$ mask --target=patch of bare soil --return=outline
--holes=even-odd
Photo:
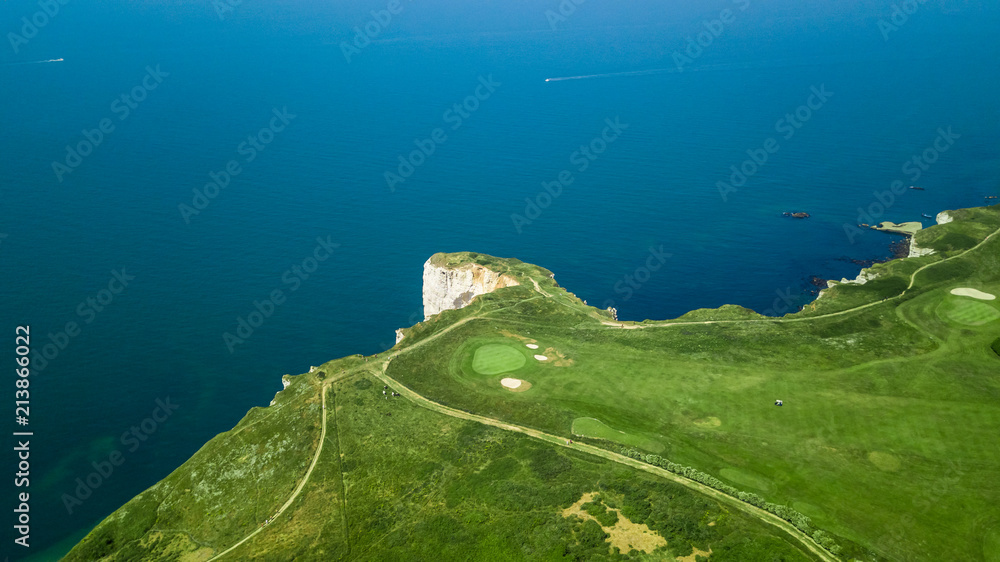
[[[566,357],[566,355],[551,347],[549,347],[544,350],[544,355],[552,359],[552,365],[560,367],[566,367],[571,366],[575,363],[573,360]]]
[[[708,551],[702,551],[695,547],[691,555],[676,558],[676,562],[697,562],[697,556],[701,556],[705,558],[709,558],[712,553],[711,547]]]
[[[610,511],[616,512],[618,516],[618,522],[612,527],[601,526],[609,536],[608,541],[623,553],[627,553],[633,550],[649,553],[660,547],[667,545],[667,541],[644,524],[635,524],[627,518],[618,509],[606,508]],[[595,518],[582,509],[582,506],[592,501],[596,494],[592,492],[583,494],[580,500],[562,512],[563,517],[577,516],[585,520]]]

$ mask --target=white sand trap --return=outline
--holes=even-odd
[[[548,357],[543,355],[534,355],[534,358],[539,361],[547,361],[548,359]]]
[[[501,380],[501,384],[505,387],[511,389],[518,389],[522,384],[524,382],[518,379],[510,378],[505,378]]]
[[[959,296],[965,296],[981,300],[991,301],[996,299],[996,296],[991,294],[980,291],[976,289],[968,288],[957,288],[952,290],[951,289],[951,294]]]
[[[530,349],[537,349],[540,347],[536,344],[526,344],[526,348],[527,347]]]

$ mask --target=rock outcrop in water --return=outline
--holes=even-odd
[[[433,258],[424,263],[423,286],[423,301],[425,320],[444,310],[459,309],[469,304],[476,296],[488,293],[501,288],[520,285],[518,281],[509,275],[498,273],[478,264],[469,263],[454,267],[433,265]]]

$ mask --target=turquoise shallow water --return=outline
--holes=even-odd
[[[39,349],[75,321],[81,328],[32,380],[32,549],[36,554],[82,531],[183,462],[209,438],[233,426],[251,406],[267,405],[282,376],[342,355],[374,352],[392,345],[394,329],[421,320],[421,265],[433,252],[467,250],[519,258],[552,269],[560,283],[594,305],[614,304],[627,319],[670,318],[693,308],[735,303],[763,312],[797,307],[811,299],[809,277],[853,277],[859,268],[849,260],[886,257],[891,236],[871,232],[850,240],[842,227],[858,223],[859,208],[879,210],[884,220],[919,220],[922,213],[982,204],[999,186],[996,9],[975,3],[925,5],[885,41],[877,23],[892,11],[878,2],[845,3],[839,16],[820,4],[750,5],[679,72],[673,55],[736,1],[695,8],[663,2],[638,3],[628,10],[587,4],[551,30],[544,2],[457,7],[445,2],[409,4],[348,64],[340,47],[386,3],[354,2],[331,7],[305,1],[237,6],[221,20],[208,3],[132,6],[128,12],[68,4],[18,52],[0,50],[2,237],[0,241],[0,311],[8,329],[30,322]],[[440,127],[447,138],[393,192],[383,176]],[[60,183],[51,166],[106,118],[115,127]],[[115,450],[124,460],[70,515],[62,499]],[[223,338],[277,289],[286,298],[231,354]],[[194,194],[233,159],[240,171],[187,223],[178,207],[197,204]],[[722,199],[716,184],[774,142],[778,145],[738,191]],[[133,449],[121,435],[144,421],[167,396],[179,407]],[[959,136],[916,179],[904,164],[933,146],[941,128]],[[7,2],[1,10],[10,31],[39,8],[28,2]],[[546,203],[542,183],[558,180],[562,170],[567,183],[536,217],[524,199]],[[148,68],[159,69],[134,107],[113,102],[142,84]],[[118,294],[103,292],[121,268],[134,279]],[[311,270],[318,237],[337,247]],[[927,189],[880,197],[897,180]],[[783,219],[782,211],[811,212],[809,220]],[[659,268],[647,277],[642,268],[652,254]],[[548,77],[596,76],[586,79],[545,82]],[[820,102],[812,88],[833,93]],[[607,120],[623,124],[606,134]],[[13,339],[0,352],[13,356]]]

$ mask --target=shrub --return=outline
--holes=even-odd
[[[619,517],[616,511],[607,510],[600,514],[596,516],[597,519],[600,524],[605,527],[613,527],[618,521]]]
[[[585,548],[590,548],[601,547],[608,536],[597,522],[593,520],[586,520],[581,528],[578,537],[580,544]]]
[[[601,503],[592,501],[587,503],[582,506],[582,509],[587,513],[595,518],[603,514],[607,511],[605,506]]]
[[[788,506],[768,502],[758,495],[753,493],[740,491],[733,487],[722,482],[716,478],[691,467],[687,467],[670,462],[657,455],[643,454],[636,450],[623,447],[619,452],[625,456],[643,461],[696,481],[723,492],[730,496],[767,511],[791,523],[801,531],[812,536],[814,540],[824,548],[834,554],[839,553],[841,549],[831,537],[821,530],[814,530],[810,527],[811,519]],[[1000,338],[993,345],[995,350],[1000,355]]]

